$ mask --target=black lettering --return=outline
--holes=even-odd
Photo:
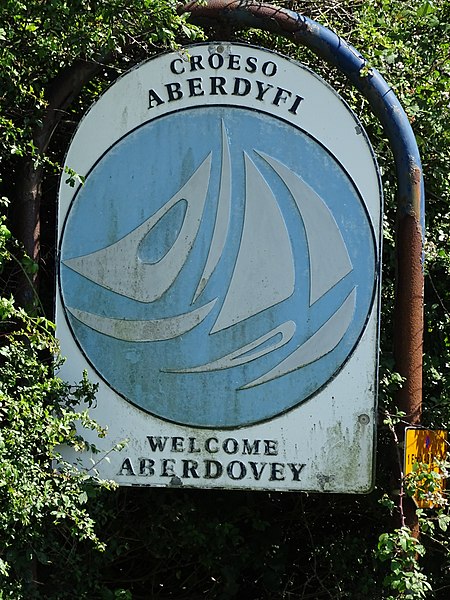
[[[288,467],[291,469],[293,476],[293,481],[300,481],[299,477],[301,472],[306,465],[302,464],[288,463]]]
[[[149,89],[149,103],[148,108],[150,109],[154,107],[154,106],[158,106],[164,103],[164,102],[160,97],[155,91],[156,90],[151,89],[150,91]]]
[[[200,446],[199,448],[196,444],[196,438],[194,437],[189,437],[188,440],[189,440],[188,451],[191,453],[200,452]]]
[[[240,55],[236,55],[230,54],[229,56],[228,65],[228,69],[231,70],[239,70],[240,68],[240,61],[241,57]]]
[[[182,461],[183,465],[183,472],[182,477],[185,478],[189,478],[190,476],[193,478],[199,478],[199,476],[197,472],[198,466],[198,462],[193,460],[184,460]]]
[[[192,72],[198,70],[196,69],[202,70],[205,68],[202,64],[202,58],[204,58],[200,55],[192,55],[190,59],[190,71]]]
[[[249,460],[249,464],[253,475],[256,481],[260,480],[260,479],[267,464],[268,463],[262,462],[264,463],[257,463],[250,461]],[[258,468],[258,464],[261,465],[259,471]]]
[[[257,58],[251,56],[246,59],[246,64],[248,65],[244,68],[247,72],[252,73],[256,72],[257,68]]]
[[[251,455],[252,454],[260,454],[260,452],[259,448],[261,440],[254,440],[252,444],[251,445],[248,439],[243,439],[243,448],[242,453],[243,455],[247,454]]]
[[[208,63],[210,67],[214,69],[218,69],[222,67],[224,62],[224,59],[222,55],[217,53],[212,53],[208,58]]]
[[[227,95],[227,93],[224,87],[226,80],[224,77],[210,77],[211,85],[211,95],[218,95],[218,91],[219,92],[223,95]]]
[[[167,88],[168,100],[170,102],[178,100],[179,100],[183,97],[183,93],[181,90],[181,84],[178,82],[175,82],[171,83],[165,84],[166,90]]]
[[[240,461],[233,461],[228,464],[227,469],[227,473],[230,479],[236,480],[240,480],[244,478],[246,474],[247,471],[245,465]],[[235,474],[234,473],[233,468],[234,470],[235,465],[237,465],[239,469],[239,473]]]
[[[162,459],[161,462],[161,476],[164,477],[172,477],[176,476],[173,466],[176,463],[175,459]]]
[[[147,436],[148,441],[150,445],[152,451],[154,452],[158,450],[162,452],[165,448],[168,438],[166,435],[163,440],[161,436]]]
[[[265,447],[264,452],[265,455],[277,455],[278,453],[278,442],[275,440],[264,440]]]
[[[289,91],[279,87],[277,87],[277,91],[275,95],[275,97],[272,103],[276,106],[279,106],[280,101],[286,102],[287,99],[292,96],[292,93]]]
[[[271,471],[269,479],[271,481],[282,481],[285,479],[284,474],[284,464],[280,463],[271,463]]]
[[[183,443],[185,438],[176,436],[172,438],[171,452],[182,452],[184,451],[184,447]]]
[[[189,95],[190,97],[199,96],[203,96],[204,92],[202,88],[202,84],[203,82],[202,78],[198,77],[199,78],[195,78],[187,79],[189,86]]]
[[[291,107],[287,111],[295,115],[297,112],[298,107],[300,104],[304,99],[304,98],[298,95],[296,95],[296,97]]]
[[[153,476],[155,473],[154,468],[153,468],[155,463],[154,460],[147,458],[140,458],[139,461],[139,475],[146,476]]]
[[[205,461],[205,479],[216,479],[222,476],[223,470],[223,466],[219,461],[206,459]]]
[[[179,63],[183,64],[183,59],[180,58],[176,58],[171,62],[170,67],[171,72],[175,74],[181,74],[185,72],[185,69],[183,65],[180,70],[177,70],[175,66],[176,63]]]
[[[126,457],[122,463],[121,467],[118,472],[117,475],[122,476],[122,475],[131,476],[135,476],[135,473],[130,459]]]
[[[218,444],[218,440],[216,437],[212,437],[205,440],[205,448],[207,452],[212,453],[217,453],[219,450],[218,446],[213,449],[211,446],[211,442],[216,442],[214,443]]]
[[[251,83],[249,80],[242,78],[236,77],[235,79],[235,83],[232,95],[240,96],[244,96],[248,95],[251,89]],[[241,82],[243,85],[243,89],[241,89]]]
[[[256,82],[258,87],[258,95],[256,96],[256,100],[258,100],[262,101],[265,94],[268,90],[273,88],[274,86],[270,84],[267,84],[267,86],[264,90],[264,86],[263,82],[257,80]]]
[[[263,64],[262,69],[263,74],[269,77],[270,77],[276,74],[277,70],[277,66],[274,62],[270,61],[268,61]]]
[[[238,452],[239,446],[238,442],[236,439],[232,438],[228,438],[226,439],[225,439],[222,445],[224,451],[228,454],[235,454]],[[231,447],[230,449],[230,445],[231,443]]]

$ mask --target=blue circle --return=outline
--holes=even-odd
[[[74,199],[65,222],[61,245],[60,281],[62,296],[73,335],[90,363],[111,388],[137,407],[160,418],[190,426],[224,428],[248,425],[275,417],[301,403],[323,388],[345,364],[360,339],[373,303],[376,274],[376,249],[371,222],[356,187],[337,160],[318,142],[290,124],[268,114],[237,107],[212,106],[175,112],[144,124],[113,145],[94,166]],[[207,193],[199,229],[184,263],[169,287],[156,299],[150,302],[104,286],[69,266],[71,260],[108,248],[128,235],[166,206],[205,161],[211,161]],[[248,296],[248,307],[257,306],[259,310],[214,332],[240,256],[249,193],[246,160],[250,162],[274,198],[292,250],[292,263],[279,264],[279,277],[287,269],[292,269],[296,281],[292,294],[260,310],[255,289],[240,289],[241,298]],[[322,295],[311,302],[311,243],[299,208],[277,165],[281,165],[315,193],[337,226],[351,265],[350,271]],[[107,319],[152,322],[187,314],[215,300],[213,307],[204,319],[188,331],[173,338],[154,341],[129,341],[108,335],[86,323],[80,315],[88,313]],[[353,293],[354,303],[351,319],[342,336],[312,362],[258,384],[315,335],[326,326]],[[191,198],[187,198],[165,213],[138,247],[140,261],[154,265],[166,256],[180,235]],[[215,231],[217,204],[224,172],[224,138],[229,149],[231,176],[231,211],[224,246],[216,266],[201,293],[195,298]],[[279,348],[281,334],[263,337],[287,322],[296,330]],[[276,247],[271,238],[261,239],[254,235],[253,245]],[[321,261],[334,251],[323,238]],[[257,340],[265,340],[255,349],[250,345]],[[261,218],[261,230],[267,233],[267,226]],[[258,231],[259,223],[252,225],[252,232]],[[222,369],[214,368],[222,360]]]

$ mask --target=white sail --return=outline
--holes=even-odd
[[[223,305],[211,332],[215,333],[231,326],[283,301],[293,294],[295,282],[295,274],[293,256],[287,228],[278,204],[266,181],[246,153],[244,153],[246,182],[245,193],[245,213],[241,240],[234,269]]]
[[[353,267],[346,246],[336,222],[330,210],[322,199],[301,177],[294,173],[279,161],[261,152],[257,152],[274,170],[286,185],[294,199],[303,221],[308,245],[310,268],[310,305],[312,305],[350,272]],[[333,251],[327,251],[330,247]]]
[[[205,319],[212,309],[217,299],[207,304],[190,312],[165,318],[149,320],[138,320],[111,318],[73,308],[67,307],[68,312],[79,321],[98,332],[116,339],[132,342],[152,342],[172,339],[190,331]]]
[[[355,308],[356,298],[356,288],[353,289],[340,307],[324,325],[304,343],[295,350],[279,364],[268,372],[257,379],[245,385],[240,389],[246,389],[272,380],[287,374],[318,360],[333,350],[343,338],[351,322]]]
[[[101,286],[114,292],[143,303],[150,303],[160,298],[174,282],[182,268],[195,241],[201,221],[209,184],[211,161],[211,154],[209,154],[187,182],[165,205],[143,223],[120,240],[109,246],[92,253],[63,261],[66,266]],[[187,202],[187,207],[183,222],[175,242],[165,255],[155,263],[144,262],[139,256],[139,247],[141,243],[162,218],[180,201]]]
[[[206,263],[201,277],[193,298],[194,303],[205,288],[221,257],[224,249],[229,226],[231,207],[231,161],[229,145],[224,123],[222,120],[222,155],[220,185],[216,216],[213,235]]]
[[[187,373],[202,372],[226,369],[238,366],[252,361],[280,348],[289,342],[292,338],[297,327],[293,321],[286,321],[286,322],[250,343],[243,346],[237,350],[209,363],[195,367],[183,369],[167,369],[168,372]]]

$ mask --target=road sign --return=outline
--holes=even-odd
[[[406,477],[416,472],[417,467],[421,464],[426,465],[427,472],[441,473],[439,462],[446,460],[448,450],[447,437],[447,432],[443,430],[433,430],[414,428],[406,428],[405,433],[404,474]],[[420,490],[414,495],[414,500],[419,508],[429,508],[434,506],[436,502],[433,498],[437,493],[441,494],[445,487],[445,480],[441,478],[433,480],[433,490],[427,489]]]
[[[85,367],[100,386],[94,417],[109,428],[108,444],[128,438],[128,448],[101,464],[103,474],[123,484],[360,492],[371,489],[377,362],[381,203],[380,183],[373,153],[359,121],[335,91],[309,69],[280,55],[248,45],[218,43],[203,44],[152,59],[124,75],[94,104],[79,126],[70,147],[65,164],[87,178],[77,189],[61,183],[59,233],[60,261],[57,324],[63,350],[69,359],[62,375],[73,381]]]

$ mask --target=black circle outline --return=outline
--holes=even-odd
[[[268,422],[280,417],[308,401],[314,397],[329,385],[338,375],[348,362],[358,346],[373,312],[374,303],[377,298],[377,311],[379,312],[380,297],[381,249],[381,222],[383,199],[381,179],[375,155],[367,135],[362,125],[346,102],[328,83],[307,67],[292,59],[266,49],[248,45],[233,43],[233,46],[250,47],[263,52],[267,52],[288,61],[312,75],[328,88],[345,107],[356,124],[360,129],[372,157],[377,179],[380,204],[380,231],[377,246],[377,239],[370,214],[362,195],[349,173],[337,158],[322,142],[298,125],[287,119],[263,109],[257,109],[243,105],[238,105],[225,102],[194,106],[171,110],[152,118],[147,119],[118,138],[95,161],[86,174],[86,179],[104,157],[119,143],[131,134],[147,124],[177,113],[208,108],[218,108],[227,107],[265,114],[288,125],[301,132],[325,150],[325,151],[340,168],[351,183],[359,198],[368,222],[375,259],[374,270],[375,275],[372,289],[372,293],[365,320],[353,346],[341,364],[326,381],[307,396],[289,407],[271,416],[254,421],[232,425],[201,425],[177,421],[161,416],[150,411],[137,404],[115,389],[97,369],[80,344],[72,326],[66,310],[61,283],[61,264],[59,259],[68,217],[82,187],[78,187],[72,198],[65,214],[60,236],[58,248],[58,294],[64,313],[65,319],[73,339],[84,358],[107,387],[125,401],[144,413],[162,421],[195,429],[224,431],[235,430]],[[117,80],[124,78],[131,72],[150,61],[156,60],[162,56],[158,55],[138,65],[126,73]],[[79,128],[90,109],[80,123],[71,141],[71,145],[77,134]],[[93,105],[97,104],[111,88],[107,89]],[[211,46],[211,44],[197,44],[186,47]],[[379,336],[379,325],[377,331],[377,344]],[[374,368],[377,373],[377,360]]]

